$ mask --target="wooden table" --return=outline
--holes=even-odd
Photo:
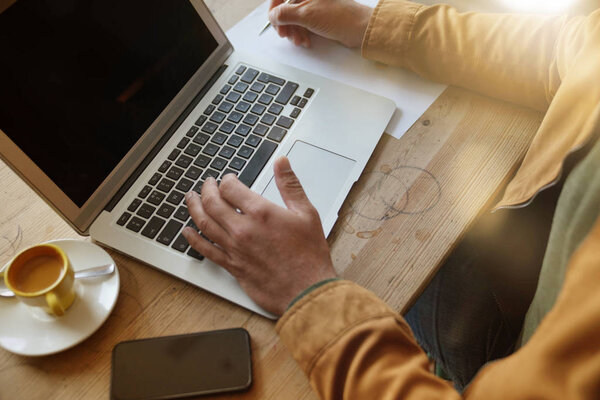
[[[345,278],[355,281],[373,291],[400,312],[404,312],[427,283],[445,257],[479,214],[484,212],[515,170],[542,118],[538,113],[452,87],[447,89],[400,140],[384,135],[363,174],[340,211],[340,217],[328,239],[337,271]],[[112,347],[118,342],[131,339],[236,327],[245,327],[252,336],[254,383],[250,391],[230,397],[238,399],[316,399],[307,380],[277,337],[272,322],[179,280],[168,276],[120,254],[109,251],[117,263],[121,276],[121,291],[116,307],[109,319],[95,334],[78,346],[57,355],[38,358],[21,357],[0,349],[0,400],[23,399],[107,399],[109,390]],[[22,248],[43,241],[60,238],[90,239],[80,237],[4,164],[0,162],[0,266]],[[226,30],[259,4],[261,0],[213,0],[207,2]]]

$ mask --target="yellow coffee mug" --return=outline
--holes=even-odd
[[[15,293],[16,297],[26,305],[43,309],[50,314],[61,317],[73,303],[75,298],[74,281],[74,271],[68,258],[64,251],[56,245],[50,244],[39,244],[24,250],[17,255],[3,272],[5,285]]]

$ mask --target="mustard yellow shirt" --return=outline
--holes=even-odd
[[[575,169],[564,187],[572,190],[558,203],[557,215],[570,216],[557,224],[571,248],[557,253],[566,255],[562,288],[551,309],[542,311],[543,319],[527,343],[512,355],[483,367],[462,396],[452,386],[429,372],[427,356],[417,344],[406,322],[372,293],[348,281],[326,283],[303,297],[286,312],[277,324],[280,337],[307,375],[314,389],[324,399],[594,399],[600,399],[600,219],[587,220],[578,214],[578,192],[587,215],[598,215],[600,183],[600,144],[596,144],[584,161]],[[427,78],[471,89],[487,95],[546,111],[546,115],[517,174],[508,187],[499,207],[525,205],[541,189],[557,180],[566,156],[589,142],[600,129],[600,10],[585,17],[554,17],[458,13],[451,7],[440,5],[430,7],[399,0],[382,0],[374,11],[363,42],[363,55],[374,60],[410,69]],[[552,240],[550,244],[559,249],[564,239]],[[572,230],[582,236],[570,243]],[[560,213],[560,208],[570,208],[570,213]]]

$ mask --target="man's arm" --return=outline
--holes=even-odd
[[[381,0],[373,11],[350,0],[319,0],[305,1],[292,5],[280,5],[281,0],[272,0],[269,17],[281,36],[288,37],[297,44],[307,44],[307,31],[339,41],[349,47],[358,46],[360,42],[357,38],[362,36],[362,52],[364,57],[384,63],[409,69],[429,79],[471,89],[482,94],[545,111],[584,43],[586,17],[577,17],[503,14],[459,13],[455,8],[445,5],[427,6],[402,0]]]

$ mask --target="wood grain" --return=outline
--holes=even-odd
[[[480,212],[485,212],[491,201],[514,171],[541,120],[540,114],[487,98],[456,88],[448,88],[401,140],[385,135],[340,212],[340,217],[329,239],[336,268],[345,278],[353,280],[372,290],[400,311],[404,311],[434,273],[441,262]],[[252,339],[254,383],[249,392],[218,398],[255,399],[316,399],[307,380],[276,336],[273,323],[188,284],[147,267],[123,255],[110,251],[121,272],[122,287],[115,310],[105,324],[90,338],[74,348],[54,356],[35,358],[22,357],[0,350],[0,400],[23,399],[107,399],[110,383],[111,351],[115,344],[124,340],[242,326],[250,332]],[[4,164],[0,164],[0,263],[6,262],[20,249],[41,241],[60,238],[81,238]],[[214,0],[207,3],[227,29],[261,1],[236,0],[220,1]]]

